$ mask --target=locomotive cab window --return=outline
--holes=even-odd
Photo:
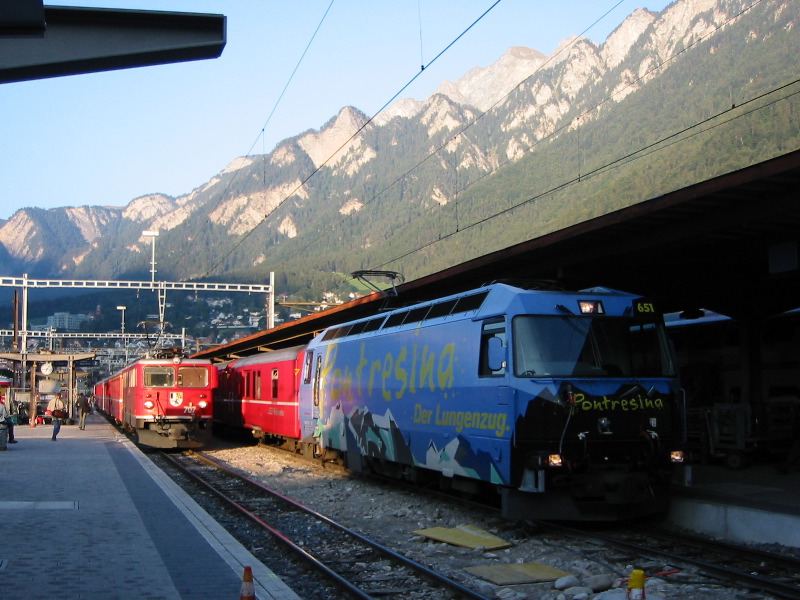
[[[505,357],[506,339],[506,332],[505,323],[501,320],[494,320],[485,322],[482,329],[481,338],[479,372],[479,377],[497,377],[505,375],[507,362]]]
[[[143,370],[144,386],[149,387],[170,387],[174,386],[174,371],[172,367],[154,366],[145,366]]]
[[[202,367],[188,366],[182,366],[178,368],[178,385],[181,387],[204,387],[208,385],[208,370]]]
[[[519,377],[668,377],[673,375],[674,370],[663,325],[653,320],[622,318],[612,318],[601,316],[517,316],[512,323],[513,340],[514,374]]]
[[[675,373],[675,367],[672,361],[672,354],[669,349],[669,342],[667,337],[664,333],[664,328],[655,323],[644,323],[631,327],[630,336],[632,347],[633,372],[640,376],[661,376]],[[653,351],[658,348],[661,351]]]

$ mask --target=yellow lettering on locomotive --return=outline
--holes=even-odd
[[[376,373],[380,371],[381,367],[381,360],[373,360],[370,369],[369,381],[368,386],[368,395],[371,397],[374,386],[374,377]]]
[[[421,404],[415,404],[414,410],[413,423],[420,423],[426,425],[430,424],[433,411],[427,410],[423,408]]]
[[[386,381],[392,374],[394,362],[394,359],[391,353],[387,353],[384,358],[382,374],[381,373],[382,395],[385,401],[391,401],[391,393],[386,387]]]
[[[465,430],[477,430],[494,431],[496,437],[502,437],[507,431],[507,413],[494,413],[474,411],[448,411],[444,410],[437,404],[435,412],[435,425],[443,427],[450,427],[455,429],[456,433],[460,433]],[[424,410],[420,406],[420,411]]]
[[[338,349],[336,344],[331,344],[326,350],[324,362],[321,374],[322,382],[321,388],[320,404],[323,404],[324,388],[325,390],[324,382],[330,375],[334,368]]]
[[[424,345],[421,359],[420,372],[420,388],[425,387],[425,382],[427,378],[429,388],[432,393],[435,389],[433,376],[434,370],[434,362],[435,356],[433,352],[429,352],[428,347]]]
[[[339,398],[341,390],[341,385],[332,385],[331,388],[331,401],[335,403],[339,401]],[[342,374],[340,368],[334,368],[333,371],[333,378],[334,382],[338,382],[342,381]]]
[[[406,369],[401,366],[407,357],[407,350],[405,346],[403,346],[396,362],[395,363],[395,378],[401,385],[400,389],[395,394],[396,399],[401,399],[408,385],[408,378]]]
[[[363,341],[360,346],[360,354],[359,361],[358,365],[355,370],[356,376],[356,385],[359,389],[361,386],[361,374],[364,367],[369,363],[365,355],[366,349]]]
[[[353,376],[351,371],[350,371],[349,367],[345,367],[344,373],[342,379],[342,385],[341,383],[342,391],[341,396],[344,400],[351,401],[353,400],[352,385],[352,380]]]
[[[449,343],[444,348],[439,358],[438,373],[438,377],[439,389],[443,390],[453,388],[454,378],[453,372],[455,359],[455,344]]]
[[[639,395],[630,398],[620,399],[610,398],[606,396],[600,397],[588,397],[584,394],[575,394],[575,405],[577,409],[586,412],[590,411],[603,412],[632,412],[651,409],[662,410],[666,407],[666,401],[661,397],[656,397],[652,398]]]
[[[327,347],[322,372],[323,386],[329,386],[332,401],[340,401],[344,398],[352,401],[359,391],[369,398],[377,391],[384,400],[391,401],[393,393],[396,399],[401,399],[407,394],[416,394],[418,390],[445,391],[453,388],[455,384],[456,346],[453,342],[446,344],[439,355],[427,346],[423,346],[421,352],[416,344],[411,345],[411,352],[405,344],[396,352],[387,352],[382,359],[370,357],[366,345],[361,342],[358,360],[353,371],[350,364],[336,365],[337,344],[332,344]],[[369,366],[369,372],[365,391],[363,383],[365,370]],[[376,390],[377,378],[380,379],[380,391]]]

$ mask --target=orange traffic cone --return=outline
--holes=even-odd
[[[256,600],[253,581],[252,570],[250,566],[245,566],[240,595],[240,600]]]

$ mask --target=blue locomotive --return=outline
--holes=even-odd
[[[570,292],[548,289],[527,289],[503,283],[499,283],[328,328],[306,345],[299,385],[299,442],[314,447],[316,455],[339,455],[353,471],[371,471],[420,482],[431,478],[455,490],[476,494],[488,488],[500,497],[504,515],[513,518],[606,520],[650,514],[666,509],[673,462],[681,461],[683,418],[674,362],[661,316],[653,302],[635,295],[601,288]]]

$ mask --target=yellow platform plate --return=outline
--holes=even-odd
[[[531,563],[496,565],[486,565],[464,568],[467,572],[497,585],[510,585],[554,581],[564,576],[570,575],[570,573],[541,563]]]
[[[496,550],[511,547],[512,544],[477,527],[470,525],[460,525],[454,528],[437,527],[413,531],[414,534],[422,536],[438,541],[472,549],[482,547],[488,550]]]

